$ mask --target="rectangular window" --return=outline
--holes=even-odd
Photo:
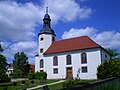
[[[82,73],[87,73],[88,71],[87,72],[87,67],[82,67]]]
[[[43,72],[43,70],[40,70],[40,72]]]
[[[40,41],[43,41],[45,39],[42,37],[41,36]]]
[[[43,53],[43,49],[40,49],[40,53]]]
[[[53,70],[53,74],[58,74],[58,68],[54,68]]]

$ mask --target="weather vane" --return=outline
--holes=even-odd
[[[46,4],[46,14],[48,14],[48,1]]]

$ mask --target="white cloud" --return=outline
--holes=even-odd
[[[9,46],[9,48],[4,51],[3,54],[8,58],[14,58],[15,53],[24,51],[27,56],[30,57],[34,57],[37,52],[37,43],[33,41],[23,41],[25,42],[21,42],[15,43]]]
[[[34,4],[30,2],[24,4],[20,3],[18,3],[15,1],[11,0],[7,1],[6,0],[4,1],[0,1],[0,28],[0,39],[2,39],[6,40],[6,39],[14,41],[29,40],[33,39],[33,38],[35,35],[35,28],[38,23],[42,23],[42,19],[45,13],[46,2],[47,3],[48,3],[49,8],[49,12],[51,16],[52,20],[53,23],[57,23],[59,20],[64,21],[72,21],[78,19],[84,19],[88,17],[91,14],[92,10],[93,9],[88,8],[84,8],[80,7],[80,5],[73,0],[65,0],[63,4],[63,1],[61,0],[45,0],[43,1],[43,5],[39,6]]]
[[[62,39],[64,39],[76,37],[86,35],[93,39],[95,41],[99,44],[106,48],[110,48],[119,49],[120,47],[120,32],[112,31],[106,31],[98,33],[99,30],[96,29],[92,27],[88,27],[84,29],[81,29],[73,28],[68,31],[65,31],[62,36]]]
[[[66,21],[64,22],[68,21],[72,21],[78,19],[84,19],[88,17],[89,17],[92,12],[92,9],[90,8],[84,8],[80,7],[80,5],[79,4],[74,1],[76,0],[65,0],[64,2],[61,0],[45,0],[44,8],[46,5],[46,3],[48,3],[49,11],[53,21],[56,22],[59,20]]]
[[[95,28],[91,27],[87,27],[85,28],[78,29],[76,28],[72,28],[68,31],[65,31],[62,36],[62,39],[72,38],[75,37],[87,35],[91,37],[95,36],[95,35],[97,31]]]
[[[40,18],[39,13],[40,15],[39,11],[39,7],[36,6],[31,3],[21,4],[14,1],[1,1],[0,4],[0,28],[1,26],[0,30],[1,34],[0,32],[0,38],[6,40],[6,39],[14,41],[25,40],[31,40],[34,36],[35,35],[34,32],[34,28],[36,25],[36,23],[39,23],[41,19]]]
[[[119,49],[120,47],[120,32],[112,31],[105,31],[101,33],[100,33],[96,36],[95,41],[96,41],[102,45],[102,46],[106,47],[115,48]]]
[[[33,2],[21,3],[16,2],[18,1],[12,0],[3,0],[1,1],[0,2],[0,38],[3,48],[5,48],[4,54],[5,54],[7,58],[13,59],[13,55],[17,52],[19,51],[23,51],[29,56],[27,57],[31,57],[32,59],[36,52],[37,46],[35,41],[33,41],[36,34],[35,33],[35,28],[38,24],[42,24],[43,23],[42,20],[45,13],[46,4],[48,3],[49,11],[50,17],[51,15],[52,23],[56,23],[59,21],[69,22],[73,21],[77,19],[84,19],[88,17],[89,17],[92,12],[92,9],[90,8],[86,8],[80,7],[80,5],[73,0],[65,0],[63,4],[63,1],[61,0],[43,0],[43,3],[39,5],[35,4],[31,3]]]

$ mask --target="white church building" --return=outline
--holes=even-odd
[[[43,71],[47,73],[47,78],[50,79],[62,79],[71,78],[90,79],[95,79],[97,78],[96,74],[98,65],[100,65],[105,60],[109,60],[110,58],[110,54],[103,48],[102,47],[87,36],[83,36],[74,38],[66,39],[57,41],[55,40],[56,36],[54,32],[51,27],[50,22],[51,21],[50,16],[46,13],[43,20],[44,24],[42,30],[41,28],[39,35],[38,33],[39,41],[38,53],[35,57],[35,72],[43,72]]]

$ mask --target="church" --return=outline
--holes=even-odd
[[[99,65],[106,60],[109,60],[110,58],[110,54],[101,46],[88,37],[89,36],[84,36],[67,39],[57,41],[55,40],[56,36],[54,30],[52,30],[50,22],[51,22],[50,16],[49,15],[47,11],[43,19],[43,27],[40,31],[38,35],[39,41],[38,53],[39,54],[35,55],[35,72],[46,72],[47,74],[47,79],[63,79],[70,78],[77,79],[75,78],[84,79],[97,79],[96,72],[97,74],[97,69],[98,65]]]

